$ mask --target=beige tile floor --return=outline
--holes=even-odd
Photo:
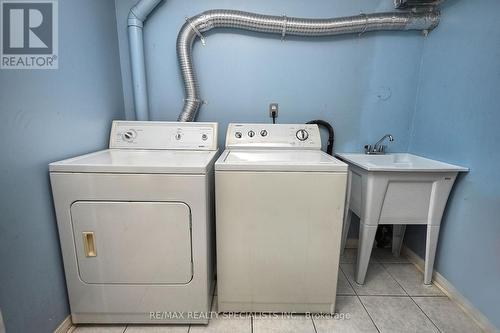
[[[327,318],[316,316],[297,315],[292,318],[264,318],[256,315],[243,318],[212,318],[208,325],[101,325],[82,325],[73,328],[72,333],[227,333],[287,333],[291,332],[312,333],[330,333],[395,332],[399,333],[414,332],[474,333],[482,331],[456,304],[447,297],[434,285],[423,285],[423,274],[404,257],[396,258],[387,250],[374,249],[369,267],[365,284],[361,285],[355,284],[353,275],[356,256],[356,249],[347,249],[341,259],[336,306],[338,318]],[[217,295],[213,301],[212,310],[217,312]]]

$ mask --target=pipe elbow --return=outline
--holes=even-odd
[[[134,7],[130,9],[127,21],[127,25],[129,28],[134,26],[137,27],[142,28],[144,20],[140,18],[135,14],[134,9],[136,7]]]
[[[148,16],[163,0],[140,0],[130,9],[128,17],[128,26],[134,26],[142,28],[144,22]]]

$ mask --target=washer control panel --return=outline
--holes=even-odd
[[[146,121],[113,121],[110,137],[110,141],[109,148],[132,149],[154,149],[177,150],[217,150],[217,131],[218,127],[217,123],[187,122],[168,122]]]
[[[314,124],[246,124],[230,123],[226,135],[226,147],[231,148],[263,148],[302,149],[321,149],[321,139],[318,126]]]

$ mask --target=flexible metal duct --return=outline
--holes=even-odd
[[[393,0],[395,9],[400,9],[415,8],[422,7],[434,7],[438,6],[444,2],[444,0]]]
[[[202,102],[192,60],[192,46],[197,37],[203,38],[202,33],[217,28],[228,28],[283,35],[287,35],[311,37],[316,36],[329,36],[342,34],[361,33],[378,30],[431,30],[439,24],[439,11],[413,12],[398,12],[367,14],[363,14],[355,16],[324,19],[313,19],[265,15],[233,10],[209,10],[188,19],[179,32],[177,40],[177,55],[184,83],[185,93],[184,107],[178,118],[178,121],[193,121]]]

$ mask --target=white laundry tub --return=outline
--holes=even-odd
[[[360,218],[360,233],[355,277],[358,283],[363,284],[378,224],[394,224],[393,253],[399,255],[406,224],[427,224],[427,235],[424,283],[431,284],[432,271],[441,220],[448,197],[458,173],[468,171],[468,168],[458,166],[429,159],[406,153],[379,155],[353,154],[336,154],[339,158],[349,164],[348,187],[346,209],[344,222],[342,247],[344,247],[353,212]]]

